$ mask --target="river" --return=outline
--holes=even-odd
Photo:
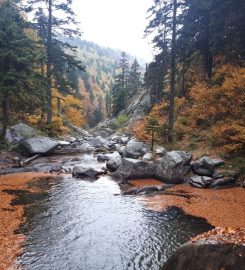
[[[141,198],[130,196],[121,196],[119,185],[108,176],[101,177],[98,181],[86,181],[73,178],[70,174],[46,182],[36,181],[31,184],[41,186],[45,192],[40,196],[34,197],[25,208],[26,221],[21,229],[27,236],[27,241],[23,254],[18,260],[23,270],[124,270],[159,270],[166,260],[178,247],[186,242],[193,236],[213,228],[205,220],[187,215],[177,208],[171,208],[164,212],[157,212],[148,209]],[[97,163],[93,157],[86,156],[78,162],[99,168],[105,164]],[[66,167],[75,165],[71,162],[67,162]]]

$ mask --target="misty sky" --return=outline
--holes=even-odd
[[[74,9],[78,16],[79,21],[81,21],[81,29],[83,33],[82,38],[91,41],[93,41],[101,45],[123,50],[131,54],[149,61],[152,59],[152,49],[149,40],[143,39],[144,30],[147,23],[146,16],[147,18],[147,9],[151,7],[152,3],[152,0],[74,0]]]

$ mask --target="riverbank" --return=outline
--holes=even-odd
[[[181,185],[177,185],[168,189],[169,193],[173,192],[176,195],[160,195],[140,197],[138,198],[149,208],[156,211],[163,211],[169,207],[174,206],[181,208],[188,214],[198,217],[204,218],[212,225],[216,227],[226,227],[241,228],[245,227],[245,190],[241,187],[222,189],[200,189],[192,187],[189,185],[183,184]],[[139,180],[129,182],[136,187],[158,185],[162,185],[162,182],[150,179],[141,181]]]
[[[24,214],[24,206],[20,205],[13,205],[12,202],[16,197],[15,195],[11,195],[5,190],[12,191],[16,191],[20,190],[32,192],[36,192],[38,190],[28,187],[27,183],[28,184],[33,180],[39,178],[43,178],[50,177],[50,174],[46,173],[18,173],[14,174],[4,175],[0,176],[0,269],[9,269],[14,270],[18,268],[15,262],[16,257],[22,253],[22,248],[25,243],[26,239],[24,235],[16,233],[20,226],[24,223],[25,219]]]

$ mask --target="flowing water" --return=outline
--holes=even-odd
[[[46,190],[45,196],[40,196],[31,204],[27,205],[26,210],[27,219],[23,229],[28,238],[24,253],[19,259],[22,269],[35,270],[129,270],[156,270],[160,269],[168,257],[182,244],[189,240],[193,236],[212,228],[204,220],[187,215],[174,207],[165,212],[157,212],[147,209],[142,202],[135,197],[121,196],[119,186],[108,177],[103,177],[94,182],[90,182],[72,178],[70,175],[53,180],[42,183],[42,187]]]

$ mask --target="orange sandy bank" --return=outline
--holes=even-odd
[[[141,198],[148,208],[158,211],[163,210],[171,206],[175,206],[183,209],[185,212],[194,216],[206,218],[209,223],[216,227],[222,227],[245,228],[245,189],[240,187],[234,188],[214,190],[216,189],[200,189],[194,188],[188,185],[177,185],[167,190],[177,195],[159,195]],[[154,185],[151,178],[150,181],[144,180],[142,183],[141,180],[131,181],[129,182],[135,186],[141,187],[144,182],[144,186],[157,185],[161,185],[162,183],[155,180]],[[180,195],[189,195],[189,198],[185,197],[177,196]]]
[[[20,234],[15,234],[15,232],[19,227],[24,220],[24,208],[21,206],[12,206],[11,201],[16,197],[8,194],[3,190],[16,190],[23,189],[31,191],[26,184],[34,179],[42,177],[47,177],[51,174],[37,173],[19,173],[17,174],[12,174],[8,175],[0,176],[0,270],[11,269],[17,269],[17,266],[13,266],[16,257],[21,253],[23,244],[25,243],[25,236]]]

